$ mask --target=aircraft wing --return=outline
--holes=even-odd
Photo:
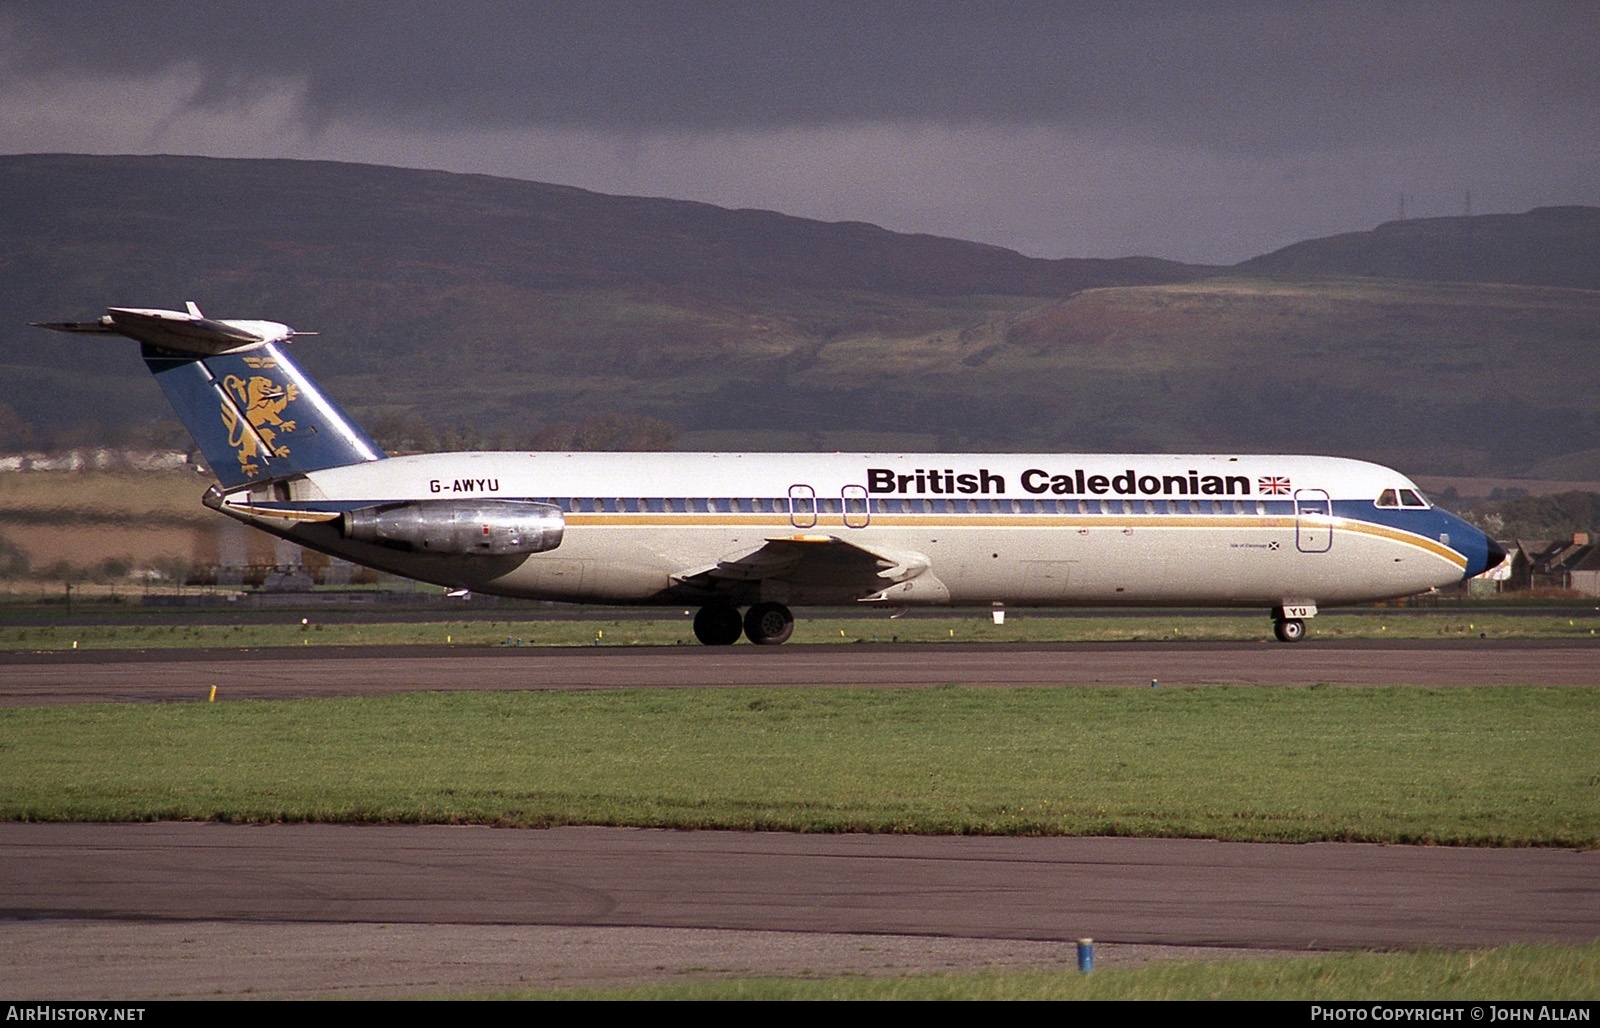
[[[687,583],[714,585],[719,582],[780,582],[803,591],[822,590],[849,594],[862,602],[879,602],[907,598],[914,588],[917,598],[948,596],[947,590],[930,571],[930,561],[926,554],[868,546],[833,535],[798,535],[768,539],[759,547],[676,577]]]

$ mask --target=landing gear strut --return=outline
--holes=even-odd
[[[742,618],[736,606],[727,602],[714,602],[704,606],[695,615],[693,626],[696,638],[705,645],[724,646],[734,644],[742,633],[755,645],[778,645],[790,639],[794,626],[794,617],[789,608],[781,603],[766,602],[754,604]]]

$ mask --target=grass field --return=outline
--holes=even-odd
[[[466,822],[512,825],[589,824],[800,831],[1168,836],[1246,840],[1590,846],[1600,844],[1600,690],[1525,688],[1229,688],[1131,690],[943,689],[618,690],[598,692],[424,693],[365,699],[0,709],[0,818],[28,820],[224,819],[233,821]]]
[[[894,978],[850,977],[821,979],[783,978],[683,982],[630,989],[517,993],[495,998],[681,1000],[1266,1000],[1425,1001],[1458,1000],[1535,1001],[1600,999],[1600,945],[1574,947],[1515,945],[1486,950],[1397,953],[1356,952],[1291,959],[1274,958],[1159,963],[1136,969],[1106,969],[1086,976],[1074,971],[1052,971],[909,976]]]
[[[93,472],[30,472],[0,476],[0,515],[7,519],[46,519],[67,523],[91,521],[205,522],[215,517],[198,502],[211,480],[194,472],[97,471]]]

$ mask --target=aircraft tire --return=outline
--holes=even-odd
[[[776,645],[784,643],[791,637],[794,626],[794,618],[791,611],[785,605],[771,602],[754,604],[746,614],[743,621],[744,634],[752,643],[760,645]]]
[[[703,644],[713,646],[731,645],[738,640],[743,626],[738,609],[730,603],[712,603],[701,607],[694,617],[693,628],[696,638]]]
[[[1290,619],[1278,619],[1274,621],[1274,630],[1276,637],[1279,641],[1289,643],[1298,642],[1304,639],[1306,634],[1305,622],[1301,619],[1294,618]]]

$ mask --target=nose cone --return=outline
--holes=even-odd
[[[1455,533],[1459,531],[1462,545],[1455,548],[1466,558],[1466,565],[1463,570],[1463,578],[1473,578],[1498,566],[1505,560],[1507,553],[1501,546],[1475,527],[1453,514],[1447,514],[1452,538],[1457,538]]]
[[[1468,578],[1477,576],[1500,565],[1507,558],[1507,551],[1491,538],[1484,536],[1485,554],[1482,563],[1477,565],[1470,561],[1465,573]]]

